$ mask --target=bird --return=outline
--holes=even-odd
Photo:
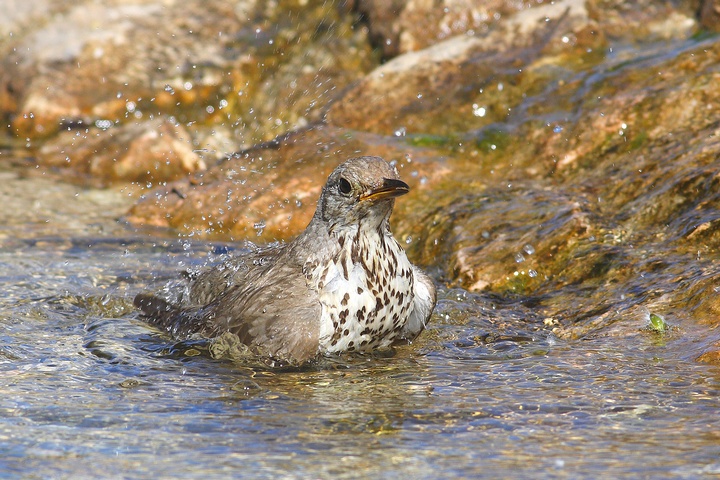
[[[366,353],[413,341],[427,325],[437,301],[435,284],[427,274],[409,261],[403,248],[392,234],[389,222],[396,198],[409,192],[409,186],[400,179],[396,168],[380,157],[363,156],[348,159],[333,170],[322,189],[314,215],[305,230],[291,241],[253,249],[243,254],[232,254],[217,263],[194,272],[185,272],[183,277],[168,284],[155,293],[140,293],[133,299],[145,321],[179,339],[199,337],[214,338],[229,332],[254,351],[285,363],[300,364],[318,358],[351,352]]]

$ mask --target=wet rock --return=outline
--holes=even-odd
[[[509,188],[488,188],[481,194],[469,194],[455,199],[448,204],[439,205],[419,222],[424,228],[417,237],[423,240],[410,246],[409,250],[423,262],[444,265],[446,282],[455,282],[470,290],[490,290],[506,293],[525,293],[534,291],[551,278],[562,277],[565,284],[593,276],[593,263],[585,261],[579,272],[568,268],[579,249],[586,250],[582,244],[595,236],[602,237],[602,225],[582,198],[565,195],[558,189],[549,189],[535,183],[513,185]]]
[[[422,21],[409,22],[426,44],[400,51],[408,51],[376,69],[356,84],[342,99],[331,106],[327,118],[330,123],[388,135],[400,131],[410,134],[449,135],[476,130],[496,122],[509,123],[524,109],[540,110],[544,107],[527,100],[550,89],[555,90],[558,83],[570,83],[577,74],[602,61],[612,48],[626,48],[627,42],[645,42],[687,38],[698,28],[693,9],[641,1],[633,3],[632,8],[620,3],[566,1],[542,4],[516,10],[506,4],[503,11],[499,4],[487,8],[500,10],[492,28],[479,33],[472,29],[444,40],[429,34]],[[434,12],[429,21],[436,21],[442,7],[422,2],[423,8],[410,2],[402,12]],[[447,11],[480,8],[460,1],[447,7]],[[390,108],[378,109],[377,104],[387,104]]]
[[[700,355],[697,359],[697,361],[716,365],[720,365],[720,345],[716,345],[717,350],[712,350],[704,353]]]
[[[703,0],[700,12],[700,23],[706,28],[715,31],[720,30],[720,1],[716,0]]]
[[[357,9],[367,17],[371,35],[375,44],[382,49],[386,58],[391,58],[400,54],[420,50],[453,36],[469,32],[483,34],[487,33],[493,24],[504,15],[509,15],[522,9],[522,4],[500,0],[479,3],[468,0],[446,0],[438,2],[370,0],[358,0]]]
[[[665,38],[683,38],[694,28],[698,2],[655,2],[648,0],[625,2],[598,0],[583,1],[571,0],[548,2],[520,2],[508,0],[497,0],[480,2],[469,0],[444,0],[431,2],[418,0],[404,2],[384,0],[358,0],[356,8],[367,18],[371,36],[377,47],[381,48],[386,58],[392,58],[401,54],[424,49],[457,35],[468,35],[480,38],[492,37],[505,46],[523,41],[528,32],[536,29],[535,21],[544,17],[555,18],[559,11],[584,12],[583,16],[588,17],[596,34],[624,41],[644,41]],[[707,1],[703,11],[712,9],[712,1]]]
[[[483,188],[482,194],[473,194],[456,180],[446,190],[459,192],[454,201],[440,205],[423,217],[410,217],[407,222],[431,226],[416,236],[423,241],[409,250],[425,262],[445,265],[445,278],[467,288],[519,293],[561,326],[557,334],[574,338],[605,327],[638,305],[656,305],[714,323],[706,307],[699,308],[718,296],[711,288],[697,289],[696,284],[706,284],[720,266],[714,256],[720,248],[716,224],[719,217],[720,183],[717,161],[720,156],[717,118],[706,113],[719,107],[720,97],[712,86],[719,80],[715,68],[720,52],[720,42],[690,43],[666,60],[629,65],[612,71],[595,85],[584,84],[586,91],[562,122],[539,122],[529,118],[506,136],[526,142],[494,142],[498,147],[485,158],[493,167],[497,180]],[[489,178],[487,169],[464,170],[464,178]],[[532,246],[533,253],[522,252],[525,244]]]
[[[667,2],[655,2],[651,0],[633,0],[629,1],[601,0],[590,0],[585,3],[592,19],[603,32],[605,36],[621,43],[628,42],[632,44],[670,40],[681,40],[692,34],[697,27],[698,2],[679,0]]]
[[[37,153],[39,162],[50,167],[57,168],[73,181],[96,183],[123,182],[133,181],[153,184],[184,177],[188,174],[206,170],[205,161],[193,150],[188,131],[184,127],[161,120],[143,122],[126,124],[115,127],[109,124],[107,128],[71,128],[60,134],[51,142],[45,144]],[[78,179],[78,173],[85,176]]]
[[[532,9],[509,18],[503,28],[484,35],[471,36],[463,35],[453,37],[423,50],[402,55],[376,69],[356,84],[342,99],[331,106],[327,118],[332,124],[389,135],[399,131],[409,134],[429,134],[446,135],[478,129],[491,123],[505,121],[510,113],[525,97],[541,90],[546,85],[571,75],[572,70],[562,65],[568,53],[576,55],[575,48],[562,42],[569,32],[575,32],[573,38],[582,38],[582,48],[600,48],[604,43],[602,36],[582,33],[588,26],[587,11],[581,6],[572,5],[565,7],[559,4]],[[378,104],[388,105],[383,109],[376,108]],[[554,58],[550,51],[563,56]]]

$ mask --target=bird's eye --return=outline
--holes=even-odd
[[[338,186],[339,192],[344,195],[349,195],[352,191],[352,187],[348,180],[344,178],[340,178]]]

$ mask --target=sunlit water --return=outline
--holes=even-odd
[[[720,476],[719,371],[714,367],[693,362],[682,346],[699,339],[700,330],[691,324],[676,326],[679,332],[662,337],[632,327],[630,336],[598,336],[591,341],[556,340],[537,313],[511,300],[444,289],[430,329],[413,345],[399,348],[391,355],[332,359],[305,370],[275,371],[210,358],[199,344],[177,344],[141,323],[130,302],[136,292],[172,277],[183,268],[201,264],[227,247],[194,241],[144,237],[117,224],[114,219],[123,207],[120,194],[83,191],[38,180],[21,180],[10,174],[3,177],[3,192],[18,203],[3,213],[0,244],[0,466],[1,475],[31,478],[122,477],[373,478],[618,478],[691,478]]]

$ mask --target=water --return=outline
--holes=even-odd
[[[124,192],[84,190],[38,178],[26,180],[4,172],[2,188],[8,206],[0,214],[0,398],[0,470],[4,477],[45,478],[109,477],[250,478],[639,478],[715,478],[720,475],[719,368],[694,362],[688,348],[707,341],[705,330],[687,320],[663,336],[643,330],[634,318],[623,329],[581,340],[557,339],[538,312],[510,299],[444,288],[431,326],[414,345],[398,348],[393,355],[331,359],[314,368],[280,371],[212,359],[198,343],[177,344],[140,322],[130,302],[136,292],[174,276],[182,268],[200,265],[226,246],[144,234],[126,229],[116,220],[130,201]]]

